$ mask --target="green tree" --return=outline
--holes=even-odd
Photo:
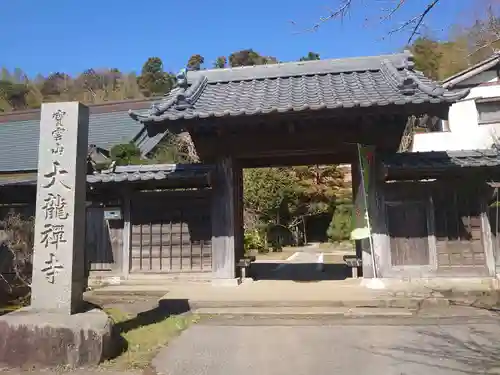
[[[198,54],[195,54],[190,57],[187,64],[187,69],[193,71],[197,71],[201,69],[201,67],[204,63],[204,57]]]
[[[291,171],[296,182],[293,187],[296,200],[293,209],[293,215],[298,216],[307,215],[305,216],[315,215],[323,213],[332,212],[335,205],[336,198],[344,187],[344,175],[338,166],[332,165],[314,165],[312,166],[305,166],[293,167]]]
[[[320,60],[320,55],[317,53],[313,52],[309,52],[307,56],[301,57],[299,61],[309,61]]]
[[[249,210],[257,213],[263,222],[268,222],[279,223],[282,216],[288,212],[288,205],[295,199],[293,186],[295,182],[294,176],[290,173],[290,169],[286,168],[258,168],[244,171],[244,207]]]
[[[440,78],[439,73],[440,64],[443,56],[439,43],[429,38],[424,37],[420,37],[411,45],[410,49],[414,56],[416,69],[422,71],[426,76],[436,80]]]
[[[43,83],[41,90],[42,95],[46,98],[55,98],[63,96],[63,94],[67,94],[71,85],[72,81],[70,77],[66,74],[62,72],[57,72],[48,76],[48,77]]]
[[[0,96],[5,102],[4,106],[7,107],[8,104],[12,110],[16,110],[25,109],[27,105],[26,97],[29,91],[29,87],[27,85],[18,83],[13,83],[9,81],[0,80]],[[8,109],[10,108],[5,108],[4,111]]]
[[[141,153],[139,149],[134,144],[130,143],[126,143],[124,144],[120,144],[116,145],[111,148],[110,153],[111,160],[115,161],[117,165],[129,165],[144,164],[148,161],[141,159]]]
[[[352,219],[352,203],[348,203],[346,204],[341,204],[337,205],[335,210],[333,214],[332,220],[327,231],[327,236],[331,242],[337,242],[349,240],[352,227],[351,223]]]
[[[174,77],[170,74],[163,71],[163,63],[161,59],[157,57],[150,57],[142,67],[141,74],[137,79],[138,84],[143,94],[147,97],[157,95],[161,95],[169,92],[173,86],[174,82]]]
[[[242,50],[232,53],[229,57],[229,62],[231,67],[246,66],[260,65],[267,64],[273,64],[279,62],[275,57],[267,56],[263,56],[256,52],[252,49],[246,49]]]
[[[226,67],[227,62],[227,58],[224,56],[218,56],[214,64],[214,68],[219,68],[221,69]]]

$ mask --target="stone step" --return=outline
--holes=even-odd
[[[331,318],[362,317],[410,317],[414,316],[414,310],[402,308],[358,308],[336,307],[276,307],[272,308],[268,307],[222,307],[218,308],[214,307],[208,307],[204,308],[198,308],[191,311],[201,317],[248,317],[291,318],[312,318],[327,317]]]
[[[206,284],[211,282],[211,278],[210,275],[189,275],[132,275],[125,279],[125,278],[119,276],[113,275],[102,276],[98,275],[91,275],[88,282],[90,289],[96,289],[103,286],[117,286],[126,287],[158,285],[175,283],[190,284]]]
[[[434,307],[418,310],[413,310],[397,308],[327,308],[323,307],[293,308],[206,308],[201,308],[191,311],[200,318],[200,323],[207,325],[319,325],[337,324],[342,325],[402,325],[429,324],[436,325],[461,324],[465,325],[474,323],[481,324],[491,323],[498,324],[498,314],[487,309],[467,307],[447,306],[449,307]]]
[[[329,300],[298,300],[292,301],[288,300],[270,300],[264,301],[260,300],[210,300],[190,299],[189,302],[191,309],[210,308],[266,308],[270,309],[279,308],[341,308],[392,309],[416,309],[428,306],[437,307],[446,307],[450,304],[448,299],[440,298],[378,298],[374,299],[370,298],[351,300],[347,299]],[[168,298],[166,298],[164,303],[168,304]]]

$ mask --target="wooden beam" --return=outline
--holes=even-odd
[[[258,124],[273,125],[283,122],[309,123],[313,120],[329,122],[344,122],[355,119],[369,117],[377,119],[386,118],[389,116],[407,119],[406,118],[413,115],[417,116],[426,114],[443,118],[447,117],[449,108],[449,104],[445,103],[441,104],[422,103],[420,104],[390,105],[384,106],[341,108],[310,111],[293,111],[282,113],[275,113],[244,116],[228,116],[216,118],[196,119],[182,121],[184,126],[193,129],[202,127],[206,129],[224,126],[235,127],[233,126],[249,127],[253,127]],[[380,130],[384,133],[386,129],[382,127]]]
[[[289,155],[299,152],[303,154],[338,153],[353,147],[356,143],[373,144],[380,150],[396,150],[399,145],[401,135],[404,130],[405,120],[397,121],[394,117],[386,116],[388,120],[355,118],[351,119],[339,119],[335,122],[313,119],[306,123],[292,122],[277,125],[269,124],[263,127],[250,126],[250,124],[232,124],[231,132],[223,132],[218,135],[193,132],[192,137],[200,156],[206,163],[219,156],[230,155],[236,158],[247,158],[275,155]],[[377,120],[383,123],[384,131],[380,131],[383,125],[376,122]]]
[[[262,156],[245,159],[240,159],[242,168],[252,168],[275,167],[282,167],[306,165],[314,165],[319,164],[323,165],[340,164],[348,163],[355,159],[355,155],[352,153],[341,153],[337,154],[327,154],[307,155],[275,156]]]

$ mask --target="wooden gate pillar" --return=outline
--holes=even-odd
[[[387,260],[387,252],[390,247],[390,243],[387,239],[387,229],[385,226],[385,212],[383,200],[383,182],[379,181],[378,173],[379,169],[378,159],[375,152],[373,152],[369,174],[369,180],[367,188],[367,200],[369,221],[371,232],[371,240],[373,245],[374,257],[371,251],[370,238],[356,241],[356,254],[362,258],[362,270],[364,278],[374,278],[373,265],[373,257],[376,260],[377,278],[383,277],[384,269],[383,262]],[[355,162],[351,163],[352,169],[353,203],[355,205],[357,195],[362,187],[362,183],[359,162]]]
[[[226,284],[231,285],[237,285],[236,262],[244,255],[243,242],[243,206],[242,201],[243,195],[242,170],[235,159],[229,157],[218,159],[211,176],[212,194],[211,219],[212,225],[212,276],[214,284],[222,285]]]
[[[359,161],[357,160],[351,163],[351,174],[352,196],[352,201],[353,207],[356,202],[357,195],[360,188],[361,179],[360,176],[360,172]],[[361,259],[363,258],[363,254],[362,241],[360,240],[355,240],[355,246],[356,256]],[[362,271],[362,266],[361,269],[358,269],[358,275],[360,275]]]

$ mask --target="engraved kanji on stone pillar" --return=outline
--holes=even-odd
[[[89,115],[88,108],[77,102],[66,102],[64,103],[47,103],[42,105],[41,115],[37,191],[37,203],[35,227],[35,241],[31,306],[41,310],[51,310],[70,314],[76,312],[82,300],[84,281],[85,213],[86,179],[86,163]]]

